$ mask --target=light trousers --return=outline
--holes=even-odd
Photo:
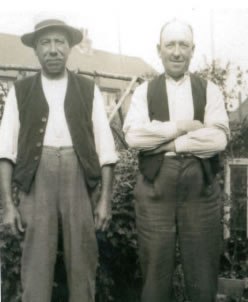
[[[64,259],[67,275],[67,279],[69,290],[69,302],[93,302],[95,297],[95,283],[98,254],[93,217],[92,208],[85,182],[84,176],[74,151],[73,148],[62,148],[44,147],[39,165],[30,193],[21,192],[20,197],[20,211],[23,222],[26,227],[21,267],[21,275],[23,290],[22,302],[50,302],[52,292],[54,273],[54,268],[56,260],[58,237],[58,222],[61,221],[64,247]]]

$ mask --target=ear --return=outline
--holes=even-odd
[[[36,57],[38,57],[37,54],[37,52],[36,47],[33,47],[33,50]]]
[[[161,57],[161,45],[159,44],[157,44],[157,52],[159,57]]]
[[[36,39],[38,38],[34,39],[32,44],[34,45],[32,47],[35,54],[37,57],[37,49],[38,39]]]
[[[192,50],[191,57],[193,57],[195,49],[195,45],[193,43]]]

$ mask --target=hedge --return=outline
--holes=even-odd
[[[116,166],[112,201],[113,219],[107,232],[98,232],[97,237],[100,255],[97,275],[96,302],[138,302],[142,281],[137,251],[137,238],[135,220],[133,190],[138,169],[137,164],[137,151],[130,149],[120,150],[120,160]],[[248,243],[244,232],[236,229],[235,225],[239,223],[239,213],[243,211],[246,201],[231,195],[231,201],[233,205],[232,226],[231,238],[223,242],[223,251],[220,262],[220,276],[243,278],[248,277]],[[10,236],[9,230],[1,226],[0,232],[1,236],[1,244],[2,298],[4,302],[20,302],[21,297],[20,274],[20,261],[22,238]],[[62,242],[60,240],[55,273],[55,278],[52,302],[67,302],[68,292],[64,267]],[[236,96],[235,89],[230,92],[227,91],[226,83],[229,71],[229,65],[222,68],[214,62],[199,72],[202,76],[212,80],[220,86],[226,101],[227,107],[229,101]],[[226,152],[222,157],[239,156],[248,156],[248,128],[245,122],[233,134]],[[176,261],[177,265],[174,277],[174,285],[178,302],[188,301],[184,288],[183,275],[180,260],[180,253],[177,247]],[[3,110],[4,100],[7,92],[0,82],[0,121]],[[234,297],[229,297],[224,301],[248,301],[246,292],[241,300]],[[223,188],[223,170],[218,177]],[[224,193],[222,197],[223,204],[227,202],[227,198]],[[238,184],[237,191],[243,190],[242,184]],[[240,71],[238,71],[237,81],[241,81]],[[1,95],[1,88],[4,93]]]

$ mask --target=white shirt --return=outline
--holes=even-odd
[[[193,100],[190,79],[189,75],[185,75],[180,81],[174,81],[172,78],[166,77],[166,84],[168,99],[168,104],[170,116],[170,121],[162,122],[156,120],[150,121],[147,103],[147,93],[148,83],[146,82],[139,86],[135,91],[133,95],[128,113],[126,117],[123,129],[127,143],[132,147],[141,150],[147,150],[155,148],[164,143],[174,140],[177,153],[189,153],[202,158],[208,158],[221,151],[226,147],[229,130],[228,117],[225,108],[223,96],[220,90],[216,85],[209,81],[207,85],[207,101],[204,116],[204,128],[190,132],[184,135],[179,136],[176,122],[182,120],[193,120],[194,112]]]
[[[52,80],[48,79],[42,75],[42,86],[49,108],[49,113],[46,130],[44,138],[44,145],[57,147],[66,146],[72,146],[72,141],[66,120],[64,110],[64,102],[67,88],[68,78],[66,76],[61,79]],[[94,137],[97,152],[101,166],[114,163],[119,159],[115,149],[114,141],[104,107],[104,101],[98,87],[95,85],[92,113],[92,117]],[[20,126],[18,107],[14,85],[10,90],[6,100],[4,112],[0,128],[0,158],[6,158],[15,163],[18,149],[18,138]]]

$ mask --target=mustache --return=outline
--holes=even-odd
[[[49,61],[60,61],[63,59],[61,57],[55,56],[53,57],[47,57],[46,60]]]
[[[45,60],[47,61],[45,62],[50,63],[58,63],[63,62],[63,60],[59,58],[50,58]]]

